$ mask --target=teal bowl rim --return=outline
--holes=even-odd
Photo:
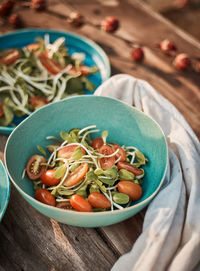
[[[65,213],[65,212],[72,213],[72,212],[77,214],[77,211],[70,210],[70,211],[66,210],[62,210],[62,209],[47,205],[40,202],[23,191],[15,182],[9,172],[7,167],[6,156],[7,148],[10,139],[15,130],[20,128],[20,127],[24,122],[29,121],[29,117],[30,119],[32,115],[39,114],[37,113],[46,109],[46,108],[51,106],[57,103],[62,103],[69,99],[75,99],[78,97],[86,97],[90,99],[93,97],[100,97],[106,99],[114,100],[124,104],[132,109],[137,111],[141,114],[150,119],[155,123],[161,132],[163,136],[165,144],[166,154],[166,163],[164,173],[159,185],[155,191],[146,199],[140,202],[133,205],[120,210],[108,211],[97,212],[93,213],[89,212],[78,212],[78,215],[80,216],[88,215],[92,216],[96,215],[99,216],[107,214],[112,215],[114,215],[122,212],[131,211],[129,210],[134,209],[137,207],[143,207],[143,208],[149,203],[151,199],[153,199],[160,189],[164,181],[164,179],[166,175],[168,164],[168,149],[166,139],[163,131],[159,124],[151,117],[147,115],[143,112],[136,108],[124,102],[114,98],[104,96],[82,95],[78,95],[80,96],[75,96],[64,99],[60,101],[49,104],[41,108],[34,112],[20,123],[12,132],[9,137],[6,143],[4,155],[6,169],[11,180],[13,184],[21,194],[24,194],[24,198],[28,197],[30,201],[36,201],[38,205],[44,206],[48,209],[50,210],[54,210],[54,208],[56,208],[58,212]],[[36,210],[38,209],[34,207]]]
[[[3,206],[2,211],[0,211],[0,223],[4,215],[7,208],[8,203],[10,198],[10,190],[11,186],[10,181],[8,176],[7,171],[5,168],[3,161],[0,158],[0,163],[4,171],[7,181],[7,185],[6,196],[6,200]]]
[[[35,28],[31,28],[29,29],[19,30],[17,31],[13,31],[9,33],[4,34],[0,36],[0,39],[6,37],[12,36],[16,34],[24,34],[32,32],[34,33],[37,32],[45,33],[45,32],[62,34],[66,34],[74,38],[77,38],[88,44],[100,53],[105,64],[107,71],[107,73],[104,80],[102,80],[102,83],[106,81],[111,75],[111,67],[110,62],[108,57],[102,48],[95,42],[90,39],[78,34],[75,34],[69,31],[62,31],[54,29],[45,29]],[[5,134],[9,134],[16,128],[1,126],[1,132]]]

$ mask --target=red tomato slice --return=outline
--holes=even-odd
[[[83,163],[82,165],[78,167],[75,171],[68,175],[66,179],[65,178],[64,186],[70,187],[74,185],[79,183],[84,177],[86,174],[88,170],[88,165],[87,163]]]
[[[88,202],[90,203],[92,207],[97,208],[110,208],[111,206],[111,202],[102,194],[98,192],[94,192],[90,194],[88,198]]]
[[[81,67],[80,65],[81,71],[81,75],[84,75],[85,76],[89,74],[89,70],[90,70],[88,66],[82,65]]]
[[[84,65],[82,65],[81,67],[80,65],[80,70],[81,71],[77,70],[73,65],[68,72],[69,73],[73,75],[77,75],[81,73],[81,75],[84,75],[85,76],[89,74],[89,67],[88,67]]]
[[[6,54],[1,57],[0,58],[0,64],[5,65],[10,65],[14,63],[18,58],[19,60],[19,51],[17,49],[13,49],[9,51]]]
[[[58,158],[62,158],[67,159],[71,158],[75,150],[78,146],[79,145],[69,145],[71,146],[66,146],[59,150],[58,153]],[[82,147],[81,150],[84,155],[86,152]]]
[[[73,195],[72,196],[70,199],[70,203],[73,208],[78,211],[83,212],[92,212],[92,208],[89,202],[83,197],[77,194]]]
[[[56,204],[56,202],[54,196],[48,191],[46,189],[40,188],[41,189],[37,189],[35,193],[35,199],[36,199],[41,202],[48,205],[53,206],[57,205]]]
[[[29,101],[30,103],[33,108],[40,107],[41,107],[49,103],[49,102],[45,97],[39,96],[34,96],[30,98]]]
[[[50,73],[55,75],[59,73],[62,69],[63,71],[63,67],[62,67],[53,59],[47,57],[45,52],[40,54],[39,55],[38,57],[41,63]]]
[[[51,169],[53,170],[48,170],[44,171],[40,177],[41,180],[43,184],[45,184],[47,186],[52,186],[57,185],[60,181],[62,179],[58,178],[60,179],[56,179],[54,176],[55,170]]]
[[[92,144],[91,144],[94,149],[99,149],[104,143],[103,139],[100,137],[96,137],[98,138],[94,138],[92,142]]]
[[[109,157],[101,158],[100,161],[101,168],[104,170],[111,168],[115,163],[115,156],[113,156]],[[106,155],[109,155],[114,153],[112,148],[111,147],[107,145],[104,145],[99,149],[99,153]]]
[[[4,103],[0,102],[0,118],[4,116],[3,104]]]
[[[40,44],[36,43],[32,43],[34,44],[29,44],[26,48],[30,51],[36,51],[40,46]]]
[[[118,152],[115,156],[116,160],[120,157],[121,157],[119,161],[126,161],[126,152],[122,149],[124,148],[121,148],[118,144],[114,144],[112,147],[112,148],[114,151],[114,152],[118,149],[120,150]]]
[[[26,167],[26,171],[29,178],[29,179],[34,180],[39,179],[42,174],[45,170],[46,167],[43,165],[40,164],[42,163],[46,163],[47,161],[45,157],[38,155],[33,155],[29,160]]]
[[[118,161],[117,166],[119,169],[124,169],[132,173],[136,176],[143,174],[143,170],[140,169],[135,166],[130,164],[131,163],[125,162],[119,162]]]
[[[50,59],[48,53],[49,55],[49,50],[46,50],[41,53],[46,57]]]

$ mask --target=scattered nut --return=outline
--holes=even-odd
[[[84,19],[83,15],[77,12],[72,12],[71,14],[70,12],[69,19],[68,17],[67,22],[71,24],[71,25],[75,27],[79,27],[83,25],[84,23]]]
[[[187,54],[181,53],[179,54],[177,54],[173,62],[174,66],[179,70],[184,71],[188,70],[191,65],[191,61],[188,56]]]
[[[111,17],[106,17],[101,23],[101,29],[102,29],[107,32],[115,32],[119,27],[119,20],[117,18],[110,16]]]
[[[132,49],[131,54],[132,61],[133,60],[137,62],[141,62],[144,58],[144,52],[142,48],[140,47],[139,47]]]
[[[9,1],[4,1],[0,6],[0,16],[7,16],[12,10],[14,6],[15,2],[11,0],[7,0]]]
[[[160,42],[162,43],[158,44],[158,45],[161,51],[167,54],[169,54],[171,52],[176,50],[176,48],[175,44],[167,39],[164,40]]]
[[[31,4],[30,5],[31,8],[37,11],[41,11],[46,9],[46,0],[32,0]]]
[[[12,15],[11,14],[9,18],[9,22],[12,26],[16,27],[19,27],[21,24],[21,19],[19,15],[17,14],[13,14]]]

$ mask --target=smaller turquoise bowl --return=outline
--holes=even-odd
[[[96,227],[110,225],[124,220],[134,215],[144,208],[149,203],[159,190],[163,182],[167,167],[168,155],[165,137],[158,124],[146,115],[133,107],[114,99],[106,97],[83,95],[69,98],[59,102],[50,104],[38,110],[22,122],[11,134],[7,142],[5,153],[6,167],[12,182],[22,196],[36,209],[43,214],[60,222],[71,225],[87,227]],[[121,145],[134,146],[143,152],[149,161],[145,167],[145,176],[143,182],[143,194],[140,200],[136,201],[129,207],[122,210],[108,211],[96,213],[84,213],[64,210],[46,205],[34,199],[33,182],[26,177],[22,181],[22,173],[30,156],[38,153],[37,145],[44,146],[48,145],[47,136],[59,136],[60,131],[67,131],[75,127],[81,128],[95,124],[102,131],[109,130],[108,142],[115,142]]]
[[[1,221],[3,217],[6,210],[9,199],[10,193],[10,182],[7,174],[2,161],[1,162],[1,158],[0,161],[0,221]]]
[[[59,30],[39,29],[24,29],[1,35],[0,38],[0,49],[18,48],[22,48],[27,45],[35,42],[36,38],[44,38],[45,34],[48,34],[50,38],[50,43],[63,36],[65,39],[66,46],[70,55],[74,53],[85,53],[85,58],[84,62],[88,67],[95,66],[98,68],[99,72],[89,75],[88,79],[94,84],[96,88],[102,84],[106,80],[110,77],[111,71],[109,59],[101,47],[97,44],[91,40],[85,37],[68,32],[58,31]],[[13,126],[4,127],[0,126],[0,133],[10,134],[14,130]],[[14,124],[17,125],[25,118],[14,117]],[[92,94],[94,93],[87,90],[83,92],[88,95]]]

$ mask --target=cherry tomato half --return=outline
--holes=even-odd
[[[66,146],[59,150],[58,153],[58,158],[62,158],[67,159],[71,158],[75,150],[78,146],[79,145],[68,145],[70,146]],[[81,150],[84,155],[86,152],[82,147]]]
[[[0,118],[4,116],[3,104],[4,103],[0,102]]]
[[[27,46],[25,47],[30,51],[36,51],[40,46],[40,44],[38,43],[32,43],[34,44],[30,44]]]
[[[88,198],[88,202],[90,203],[92,207],[97,208],[110,208],[111,206],[111,204],[109,200],[102,194],[98,192],[94,192],[90,194]]]
[[[88,75],[89,73],[89,67],[85,66],[86,65],[81,65],[80,68],[80,70],[77,70],[73,65],[68,72],[73,75],[77,75],[80,74],[84,76]]]
[[[104,170],[111,168],[115,163],[115,156],[113,156],[109,157],[101,158],[100,161],[101,168]],[[114,153],[112,148],[111,147],[107,145],[103,145],[101,148],[100,146],[99,153],[106,155],[109,155]]]
[[[117,144],[113,144],[112,148],[114,151],[114,152],[118,149],[120,150],[118,152],[115,156],[116,160],[120,157],[121,157],[119,161],[124,162],[122,161],[126,161],[126,153],[123,149],[122,147]]]
[[[86,174],[88,170],[88,164],[86,163],[84,163],[78,167],[75,171],[68,175],[66,179],[65,178],[64,186],[70,187],[74,185],[79,183],[84,177]]]
[[[121,193],[127,194],[128,195],[130,199],[135,201],[141,198],[142,194],[142,190],[141,186],[137,184],[130,181],[120,181],[117,185],[118,191]]]
[[[31,105],[34,109],[37,107],[41,107],[49,103],[49,102],[45,97],[39,96],[34,96],[30,98],[29,101]]]
[[[81,71],[81,75],[85,76],[88,75],[90,70],[88,66],[82,65],[80,67]]]
[[[47,57],[45,52],[40,54],[39,55],[38,57],[41,63],[50,73],[55,75],[59,73],[62,69],[63,71],[63,67],[62,67],[53,59]]]
[[[13,49],[9,51],[1,57],[0,58],[0,64],[5,65],[10,65],[14,63],[18,58],[19,60],[19,51],[17,49]]]
[[[40,188],[36,190],[35,195],[35,199],[36,199],[41,202],[43,203],[51,206],[55,206],[56,204],[55,198],[54,197],[50,192],[45,189],[41,188]]]
[[[60,182],[60,178],[58,179],[57,180],[54,176],[55,170],[51,169],[49,170],[44,171],[40,177],[41,180],[43,184],[45,184],[47,186],[52,186],[56,185]]]
[[[135,176],[139,176],[139,175],[143,174],[143,170],[140,169],[135,166],[130,164],[131,163],[125,162],[119,162],[118,161],[117,166],[119,169],[124,169],[128,171],[133,173]]]
[[[46,163],[47,161],[45,157],[38,155],[33,155],[29,160],[26,167],[26,171],[29,178],[29,179],[34,180],[39,179],[42,174],[45,170],[46,167],[43,165],[42,167],[41,163]]]
[[[77,194],[73,195],[72,196],[70,199],[70,203],[72,207],[76,210],[80,212],[92,212],[92,208],[89,202],[83,197]]]
[[[100,137],[96,137],[98,138],[94,138],[91,145],[93,148],[98,150],[102,145],[103,147],[104,142],[102,138]]]

